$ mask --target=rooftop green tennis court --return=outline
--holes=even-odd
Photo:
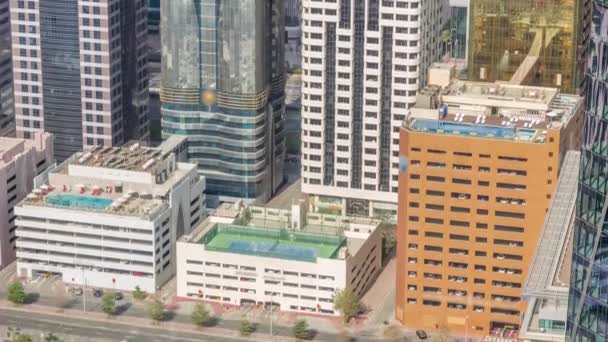
[[[317,257],[324,258],[336,258],[338,250],[347,242],[343,236],[318,234],[282,229],[273,229],[245,226],[218,224],[209,231],[199,242],[205,244],[208,250],[236,253],[243,254],[315,262]]]

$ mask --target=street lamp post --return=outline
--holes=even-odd
[[[273,307],[274,306],[273,304],[274,292],[272,292],[270,296],[271,301],[270,302],[270,312],[269,316],[270,322],[270,336],[274,335],[273,334],[273,323],[272,319]]]
[[[466,315],[465,318],[465,342],[468,342],[468,315]]]
[[[86,312],[86,281],[85,270],[84,266],[82,267],[81,267],[83,279],[83,312],[87,313]]]

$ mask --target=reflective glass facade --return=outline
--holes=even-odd
[[[607,191],[608,153],[608,1],[593,1],[592,29],[585,87],[586,94],[585,139],[582,150],[581,169],[579,183],[576,226],[574,241],[567,328],[567,337],[572,341],[606,341],[608,337],[608,221],[606,216],[608,209]]]
[[[160,19],[160,1],[162,0],[148,0],[148,26],[149,32],[154,33],[158,32],[159,31]]]
[[[200,172],[207,177],[207,191],[212,201],[233,198],[267,200],[283,181],[284,139],[284,45],[283,2],[279,0],[248,0],[239,2],[220,0],[174,0],[161,2],[162,79],[161,83],[162,119],[163,135],[183,135],[189,138],[188,154],[190,161],[198,163]]]
[[[451,17],[450,15],[451,23],[451,31],[452,47],[451,54],[452,58],[461,59],[466,59],[467,29],[468,15],[467,17],[468,7],[457,7],[453,6],[455,7],[451,7]]]
[[[500,80],[509,81],[523,62],[530,66],[528,76],[524,79],[523,84],[553,87],[560,86],[564,92],[574,92],[581,83],[582,70],[577,55],[582,46],[577,45],[581,31],[584,0],[551,0],[541,1],[519,0],[502,1],[492,0],[471,0],[468,71],[469,79],[493,81]]]
[[[45,131],[53,134],[54,140],[55,155],[58,160],[63,160],[75,153],[82,150],[82,123],[80,54],[78,4],[77,0],[57,1],[40,1],[40,45],[42,61],[41,70],[44,77],[44,85],[42,89],[44,101],[44,123]]]

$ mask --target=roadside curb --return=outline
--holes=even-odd
[[[166,330],[211,336],[227,338],[242,341],[292,341],[293,338],[285,336],[272,336],[264,334],[255,333],[248,337],[243,337],[236,331],[229,329],[214,327],[205,328],[201,330],[192,328],[192,326],[181,323],[167,322],[161,323],[157,325],[151,324],[150,320],[140,318],[115,316],[114,319],[108,319],[104,314],[90,313],[84,313],[77,310],[69,309],[59,313],[55,310],[48,310],[53,308],[48,306],[33,304],[28,304],[20,306],[15,306],[5,300],[0,300],[0,308],[25,313],[32,312],[69,319],[75,317],[82,320],[118,324],[129,327],[135,327],[160,330]]]

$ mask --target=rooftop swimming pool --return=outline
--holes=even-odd
[[[443,121],[427,119],[416,119],[410,127],[415,130],[425,132],[442,133],[460,135],[487,137],[505,139],[514,139],[531,141],[537,130],[529,129],[516,129],[513,127],[505,127],[489,125],[472,124]]]
[[[67,207],[72,208],[92,209],[97,210],[102,210],[108,207],[114,201],[111,199],[96,197],[78,195],[68,194],[53,194],[55,195],[50,195],[45,198],[45,202],[50,205]]]

